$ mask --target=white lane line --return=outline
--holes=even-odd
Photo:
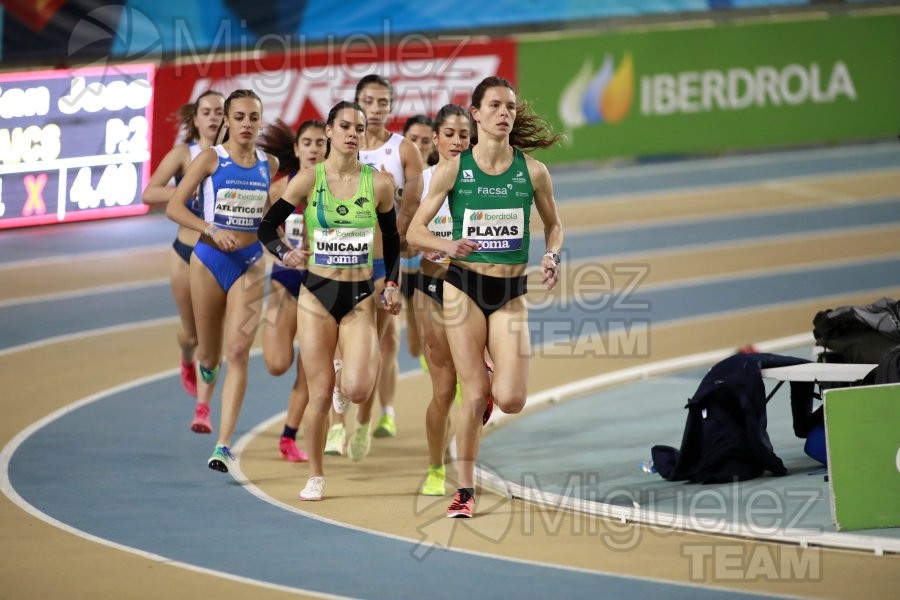
[[[128,291],[165,285],[169,285],[169,277],[142,280],[121,284],[111,284],[43,294],[0,300],[0,309],[14,306],[90,296],[95,295]]]
[[[126,392],[168,377],[177,377],[179,369],[171,369],[107,389],[62,407],[30,425],[15,435],[0,451],[0,490],[14,504],[33,517],[77,537],[149,560],[189,571],[218,577],[240,583],[254,585],[269,589],[329,599],[343,599],[347,597],[321,593],[316,591],[280,585],[194,565],[99,537],[58,520],[30,504],[15,491],[9,478],[9,469],[11,458],[18,448],[30,437],[44,427],[83,407],[113,395]]]
[[[815,199],[821,199],[830,202],[846,204],[853,204],[859,202],[859,199],[853,195],[820,188],[815,186],[813,182],[808,182],[802,183],[797,181],[773,180],[762,183],[764,188],[781,191],[798,196]]]
[[[669,255],[708,250],[722,250],[748,248],[762,244],[800,242],[818,243],[821,238],[838,237],[845,234],[850,235],[862,233],[878,234],[897,230],[900,226],[900,221],[885,224],[863,225],[857,225],[839,228],[818,229],[810,231],[768,234],[760,236],[741,238],[733,240],[723,240],[680,244],[676,246],[667,246],[607,254],[603,255],[604,259],[614,258],[618,259],[651,255],[664,254]],[[598,257],[590,257],[585,259],[578,259],[568,264],[575,264]],[[562,253],[565,267],[567,249],[564,244]],[[597,233],[604,232],[598,229]]]
[[[27,343],[0,349],[0,358],[18,352],[23,352],[54,344],[68,342],[96,336],[119,333],[139,329],[178,323],[181,319],[177,316],[140,321],[81,331],[42,339]]]
[[[94,251],[79,253],[69,253],[58,255],[0,263],[0,271],[27,268],[46,266],[57,264],[66,264],[88,260],[98,260],[110,258],[126,258],[141,254],[161,251],[171,247],[171,243],[136,246],[128,248]]]
[[[691,285],[709,284],[722,281],[733,281],[819,270],[855,264],[862,264],[900,258],[900,254],[893,253],[843,259],[832,259],[827,262],[811,262],[779,267],[764,267],[740,272],[717,275],[689,277],[649,284],[638,284],[641,293]],[[112,334],[130,330],[170,324],[179,322],[179,317],[173,316],[88,330],[41,339],[18,345],[0,349],[0,357],[31,350],[53,344],[62,343],[100,335]],[[635,259],[629,264],[643,265],[636,259],[641,255],[623,254],[589,257],[575,261],[566,266],[568,270],[575,268],[601,264],[610,265],[616,262],[622,264],[625,259]],[[533,312],[539,311],[547,302],[531,300],[529,306]],[[553,301],[575,298],[564,286],[560,297]],[[532,272],[537,273],[539,267],[529,267],[527,274]],[[694,246],[684,249],[704,249],[707,245]],[[723,243],[722,248],[729,248],[733,244]],[[788,240],[794,236],[782,236]],[[532,296],[541,292],[532,292]]]
[[[669,289],[727,282],[746,281],[767,277],[771,277],[789,274],[802,274],[836,268],[896,260],[900,260],[900,252],[870,256],[836,259],[831,259],[826,262],[821,261],[769,267],[761,267],[735,272],[731,272],[715,275],[703,275],[680,278],[674,280],[645,284],[636,283],[632,293],[654,292]],[[593,292],[592,296],[598,298],[608,293]],[[566,294],[563,298],[570,298],[573,294]],[[614,295],[620,290],[613,290]]]
[[[871,146],[847,148],[832,148],[817,150],[805,150],[701,159],[688,159],[659,164],[621,165],[576,172],[551,172],[554,183],[600,182],[621,179],[645,178],[649,176],[679,174],[700,171],[714,171],[751,166],[770,165],[809,161],[837,159],[884,154],[890,156],[898,154],[896,144],[876,144]],[[848,173],[869,171],[868,168],[856,168],[845,171]],[[885,166],[876,166],[874,170],[884,170]],[[785,176],[776,179],[790,179]],[[814,175],[803,175],[802,177],[809,177]]]
[[[865,232],[875,233],[897,229],[900,224],[876,224],[855,226],[839,229],[830,229],[781,234],[767,235],[730,241],[718,241],[707,243],[688,244],[623,253],[591,256],[569,262],[569,266],[593,263],[600,261],[607,263],[611,260],[618,260],[650,254],[707,250],[720,250],[732,248],[751,247],[764,243],[802,241],[816,242],[816,238]],[[163,277],[136,281],[123,284],[113,284],[0,300],[0,309],[19,305],[133,290],[169,284],[169,278]],[[645,222],[625,223],[609,226],[588,226],[581,228],[577,226],[568,228],[583,236],[588,231],[601,233],[619,229],[627,229],[637,224],[655,225]],[[682,221],[700,222],[696,219],[677,217],[659,223],[676,223]],[[776,213],[781,212],[782,208],[776,208],[770,212]]]
[[[698,225],[739,220],[749,218],[761,218],[795,214],[798,219],[805,215],[818,213],[824,210],[854,205],[868,208],[874,205],[891,204],[900,201],[900,195],[887,195],[864,199],[843,199],[838,201],[824,200],[828,205],[810,204],[769,206],[764,209],[748,208],[738,208],[733,210],[711,213],[676,215],[666,217],[643,219],[634,219],[606,224],[582,225],[574,224],[566,226],[565,231],[574,235],[584,235],[588,232],[596,232],[600,233],[633,230],[645,230],[683,225]],[[829,232],[835,229],[824,229]]]
[[[806,175],[765,179],[758,179],[742,182],[660,188],[627,192],[623,191],[613,193],[557,198],[558,203],[568,208],[575,204],[592,204],[621,201],[625,200],[634,203],[649,203],[686,196],[725,196],[743,191],[752,191],[755,187],[777,189],[805,197],[847,200],[853,198],[844,194],[837,195],[829,190],[822,190],[815,185],[826,185],[833,179],[843,179],[858,174],[857,171],[847,171],[836,174]],[[900,183],[900,169],[880,169],[866,172],[870,175],[895,175]],[[867,200],[858,198],[859,203]]]
[[[229,573],[197,566],[99,537],[57,520],[28,502],[15,491],[9,478],[9,467],[11,459],[18,448],[41,429],[78,409],[116,394],[124,393],[168,377],[176,377],[179,369],[171,369],[104,390],[60,408],[30,425],[15,435],[0,451],[0,491],[16,505],[31,516],[77,537],[157,562],[191,571],[270,589],[330,599],[342,599],[346,597],[321,593],[317,591],[274,584],[261,580],[234,575]],[[264,502],[297,515],[360,533],[417,545],[421,545],[422,541],[344,523],[301,510],[270,497],[248,480],[241,470],[239,462],[229,470],[229,474],[250,493]],[[647,581],[676,587],[693,588],[697,585],[654,578],[545,563],[523,559],[518,559],[472,550],[447,548],[452,552],[549,569],[637,581]],[[239,439],[234,446],[235,452],[239,454],[254,437],[283,418],[286,412],[281,412],[261,423]],[[716,589],[728,593],[748,593],[726,588],[718,588],[704,584],[703,588]],[[400,374],[401,379],[424,373],[420,371],[408,371]],[[261,348],[251,350],[251,356],[261,354]]]

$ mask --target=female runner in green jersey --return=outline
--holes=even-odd
[[[257,234],[267,249],[280,258],[284,267],[297,268],[308,258],[308,276],[298,298],[298,337],[308,379],[310,398],[304,422],[309,454],[310,477],[299,498],[303,500],[321,500],[324,496],[323,456],[327,423],[335,375],[333,365],[335,350],[339,345],[343,358],[341,393],[357,405],[366,400],[374,387],[379,366],[379,347],[377,333],[372,261],[375,224],[381,227],[387,276],[382,302],[385,309],[396,315],[401,307],[398,286],[400,244],[393,201],[394,187],[390,178],[359,162],[358,149],[366,127],[366,115],[356,102],[341,101],[330,110],[326,123],[327,148],[325,161],[308,170],[302,171],[290,181],[282,197],[263,218]],[[304,215],[310,249],[292,248],[280,238],[277,229],[303,203],[306,207]]]
[[[406,239],[411,246],[444,253],[451,258],[444,285],[444,322],[453,360],[462,383],[463,403],[459,418],[457,437],[459,489],[447,512],[448,517],[472,517],[474,501],[474,469],[483,425],[490,409],[490,399],[507,414],[521,411],[526,401],[530,345],[525,298],[525,274],[528,258],[530,209],[533,202],[542,220],[547,251],[541,262],[542,282],[551,290],[559,278],[559,253],[564,239],[547,167],[521,151],[550,146],[561,136],[552,135],[545,123],[518,105],[515,91],[507,80],[494,76],[484,79],[473,91],[471,111],[477,130],[477,144],[457,157],[438,162],[427,192],[409,227]],[[437,237],[429,231],[428,225],[447,196],[453,223],[452,239]],[[495,365],[492,382],[482,358],[486,346]]]

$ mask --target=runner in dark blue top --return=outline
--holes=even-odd
[[[266,279],[262,248],[255,234],[268,203],[270,177],[278,168],[278,160],[255,147],[262,116],[262,103],[253,90],[236,90],[225,101],[225,142],[200,153],[190,167],[167,205],[167,215],[181,225],[203,233],[195,248],[191,266],[191,285],[198,337],[198,367],[202,381],[211,385],[216,381],[223,353],[228,363],[222,394],[222,413],[217,444],[208,462],[209,468],[226,472],[235,459],[229,448],[246,389],[249,354],[261,315]],[[184,203],[200,184],[204,218],[194,215]]]

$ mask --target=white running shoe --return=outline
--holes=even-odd
[[[334,387],[333,392],[332,401],[334,410],[338,414],[344,414],[350,406],[351,402],[348,398],[344,397],[338,387]]]
[[[318,501],[324,499],[325,479],[321,476],[309,477],[305,487],[299,492],[299,499],[305,501]]]

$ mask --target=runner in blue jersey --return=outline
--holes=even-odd
[[[190,166],[167,205],[167,216],[181,225],[203,233],[195,248],[191,264],[191,285],[198,337],[197,360],[201,379],[208,384],[215,384],[223,354],[228,364],[222,391],[222,410],[217,444],[207,463],[211,469],[226,472],[236,459],[229,448],[246,390],[249,354],[260,319],[265,288],[265,267],[261,245],[256,238],[256,231],[266,208],[271,177],[278,169],[278,160],[255,147],[262,116],[262,102],[253,90],[236,90],[225,100],[225,119],[223,125],[227,130],[224,142],[200,153]],[[204,218],[194,215],[185,205],[185,201],[200,184]]]

